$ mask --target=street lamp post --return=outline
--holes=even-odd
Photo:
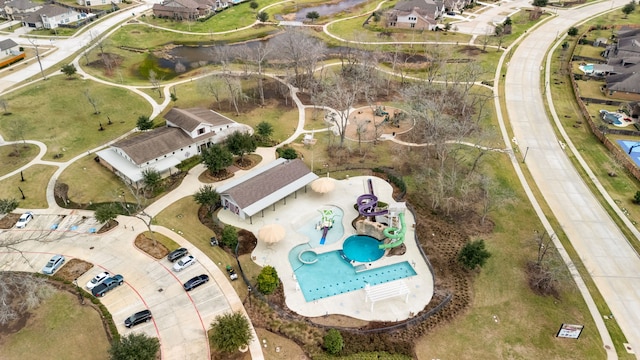
[[[521,162],[525,163],[528,152],[529,151],[529,147],[526,147],[526,149],[523,159],[523,161]]]

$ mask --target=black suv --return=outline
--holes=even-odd
[[[141,323],[150,321],[152,319],[152,315],[150,311],[151,310],[143,310],[132,315],[126,319],[125,319],[124,323],[125,327],[129,328],[133,326]]]
[[[202,274],[191,279],[184,283],[183,286],[186,291],[189,291],[209,281],[209,279],[208,275],[204,274]]]
[[[188,253],[188,250],[185,248],[181,248],[177,249],[168,254],[167,258],[170,262],[174,262],[184,256]]]

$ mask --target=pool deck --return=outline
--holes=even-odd
[[[353,207],[358,196],[369,192],[365,181],[372,178],[375,195],[392,209],[396,203],[392,197],[392,187],[385,180],[375,177],[364,176],[335,181],[335,190],[325,194],[315,193],[310,186],[291,195],[272,206],[264,210],[264,217],[260,213],[254,216],[252,222],[248,219],[243,220],[229,211],[220,211],[218,217],[225,223],[249,230],[256,234],[263,226],[276,223],[282,225],[286,230],[285,238],[270,246],[259,239],[257,245],[252,254],[252,259],[260,266],[270,265],[275,267],[283,283],[287,306],[298,314],[308,317],[314,317],[332,314],[340,314],[368,321],[397,321],[406,319],[420,312],[432,298],[434,286],[432,276],[417,247],[414,228],[415,219],[409,211],[405,211],[405,221],[408,229],[405,237],[406,253],[401,256],[384,257],[372,263],[370,267],[374,268],[406,261],[413,266],[417,275],[403,279],[410,291],[407,303],[404,296],[394,297],[376,302],[371,312],[371,303],[366,302],[364,289],[313,301],[308,303],[298,288],[288,256],[291,248],[309,241],[307,237],[297,232],[297,225],[314,214],[320,219],[320,214],[317,210],[328,205],[340,207],[344,213],[342,220],[345,231],[342,240],[336,243],[312,248],[315,252],[320,253],[341,249],[343,240],[347,237],[356,233],[350,222],[359,215]]]

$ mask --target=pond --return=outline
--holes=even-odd
[[[321,16],[326,16],[336,14],[340,12],[350,8],[367,2],[367,0],[344,0],[334,4],[325,4],[317,6],[304,8],[296,13],[295,20],[298,21],[305,21],[307,13],[314,11],[318,13]]]

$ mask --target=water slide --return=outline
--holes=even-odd
[[[320,240],[320,245],[324,245],[326,240],[326,238],[328,231],[332,228],[334,220],[334,215],[333,210],[329,209],[324,209],[326,210],[318,210],[322,213],[320,226],[322,230],[322,236]]]
[[[360,215],[365,216],[377,216],[386,215],[388,212],[388,210],[375,211],[378,202],[378,198],[374,195],[373,189],[372,180],[368,179],[369,194],[363,194],[357,198],[357,204]]]
[[[392,242],[385,244],[379,245],[379,249],[385,249],[397,247],[403,243],[406,232],[406,226],[404,218],[404,213],[400,213],[398,216],[400,223],[400,229],[392,227],[385,228],[382,233],[388,238],[393,240]]]

